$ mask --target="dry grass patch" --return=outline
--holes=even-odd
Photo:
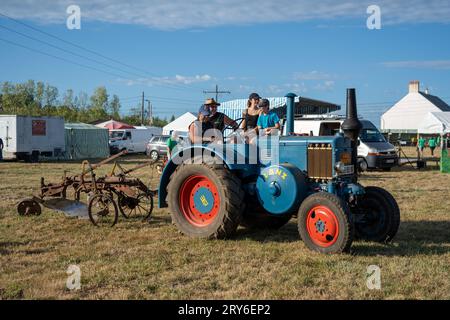
[[[309,252],[299,239],[295,219],[277,232],[251,231],[241,228],[233,240],[208,241],[188,238],[178,233],[165,210],[155,210],[155,219],[150,223],[142,223],[138,218],[127,221],[121,218],[115,228],[98,229],[85,220],[69,218],[47,209],[38,217],[19,217],[15,210],[15,202],[37,192],[41,174],[56,182],[66,169],[74,173],[79,172],[79,163],[44,163],[38,164],[0,163],[0,297],[4,299],[37,299],[47,298],[70,299],[214,299],[393,299],[450,299],[450,176],[432,170],[412,171],[405,168],[387,172],[371,172],[363,175],[361,184],[381,186],[391,191],[399,203],[402,214],[402,221],[398,235],[393,244],[385,245],[355,241],[352,254],[327,256]],[[369,290],[366,286],[366,269],[371,264],[380,265],[382,272],[382,290]],[[66,290],[67,266],[77,264],[81,270],[81,291]],[[144,169],[139,174],[145,179],[150,179],[151,174]],[[130,157],[126,159],[131,164],[142,160]],[[101,172],[107,172],[112,166],[105,166]]]

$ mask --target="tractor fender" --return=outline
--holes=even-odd
[[[163,170],[160,180],[158,190],[158,202],[159,208],[164,208],[169,207],[166,200],[167,196],[167,187],[170,181],[170,177],[175,171],[178,166],[188,160],[201,156],[211,157],[217,159],[222,162],[224,166],[230,169],[233,165],[226,160],[226,154],[208,146],[193,146],[179,150],[173,154],[169,161],[166,164]]]

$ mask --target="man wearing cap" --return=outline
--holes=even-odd
[[[205,101],[205,106],[209,107],[210,112],[209,121],[212,124],[213,128],[218,130],[222,132],[226,126],[230,126],[231,127],[235,130],[239,127],[238,126],[236,122],[223,113],[217,111],[219,105],[221,104],[217,102],[212,98],[210,98]]]
[[[197,120],[193,121],[189,126],[189,136],[191,143],[198,144],[202,144],[208,142],[212,142],[214,139],[214,137],[206,137],[205,132],[210,129],[213,129],[212,123],[209,121],[210,111],[206,105],[202,105],[199,110],[198,116]]]
[[[269,100],[265,99],[262,99],[259,103],[259,105],[258,105],[261,110],[261,114],[259,116],[257,124],[258,128],[260,132],[264,132],[266,135],[270,135],[275,129],[280,129],[280,124],[279,122],[280,120],[278,116],[275,112],[269,110],[270,104]]]

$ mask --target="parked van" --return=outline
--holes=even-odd
[[[358,141],[358,156],[359,168],[362,172],[368,169],[378,169],[389,170],[393,167],[398,165],[398,157],[394,145],[390,144],[371,121],[360,119],[363,126]],[[295,119],[294,124],[294,133],[299,134],[303,134],[317,136],[325,136],[334,135],[342,130],[340,128],[345,118],[333,116],[319,118],[315,117],[304,117]],[[285,131],[285,125],[283,130]]]
[[[148,128],[142,127],[137,128],[139,129],[114,129],[109,131],[110,138],[109,143],[111,155],[127,149],[129,153],[146,153],[146,146],[149,140],[155,135],[160,134],[160,132]]]
[[[0,115],[0,136],[4,144],[3,155],[5,159],[15,159],[36,162],[39,160],[39,156],[54,157],[62,156],[65,149],[65,138],[64,119],[61,117],[39,117],[11,115]]]

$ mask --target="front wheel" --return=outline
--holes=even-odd
[[[357,238],[369,241],[382,242],[382,243],[391,241],[397,233],[400,223],[400,211],[397,202],[389,192],[379,187],[370,186],[365,188],[365,194],[358,199],[358,205],[354,208],[355,218],[355,235]]]
[[[298,212],[298,229],[301,237],[306,246],[311,250],[329,254],[347,252],[349,251],[353,240],[353,225],[350,210],[347,204],[335,195],[324,192],[320,192],[311,195],[306,198],[301,205]]]
[[[168,202],[172,220],[181,232],[188,236],[201,238],[216,239],[228,238],[235,232],[240,222],[242,211],[243,192],[240,181],[232,172],[222,167],[212,167],[205,164],[182,164],[176,170],[171,177],[167,190],[169,197]]]
[[[157,151],[156,150],[152,150],[149,155],[150,157],[153,161],[157,161],[159,159],[159,155]]]

